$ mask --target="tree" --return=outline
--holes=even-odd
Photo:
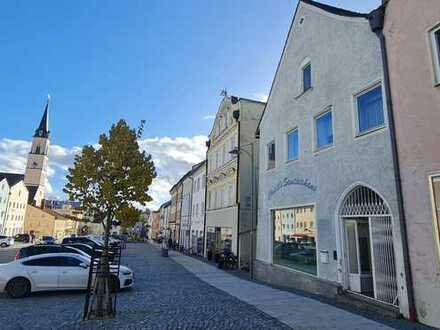
[[[124,228],[132,227],[133,226],[138,222],[140,221],[141,211],[133,207],[128,206],[121,209],[116,213],[116,219],[120,220],[120,225]]]
[[[68,169],[67,182],[63,191],[68,194],[70,200],[79,201],[84,209],[94,214],[94,218],[101,220],[105,231],[103,252],[99,264],[99,269],[93,287],[93,300],[86,315],[86,319],[112,317],[115,313],[110,292],[110,274],[108,253],[109,249],[109,236],[114,216],[123,209],[132,208],[134,204],[144,205],[152,200],[148,193],[149,187],[156,176],[155,167],[150,155],[140,150],[138,142],[143,130],[144,120],[138,130],[131,129],[125,121],[121,119],[113,125],[108,133],[100,135],[98,146],[87,145],[83,147],[82,152],[75,157],[73,167]]]

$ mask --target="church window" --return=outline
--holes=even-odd
[[[41,147],[38,145],[36,148],[36,149],[35,153],[38,154],[40,154]]]

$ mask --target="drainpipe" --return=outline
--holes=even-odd
[[[384,74],[384,84],[386,96],[388,120],[391,140],[392,154],[398,206],[399,223],[403,252],[404,271],[406,276],[407,293],[408,297],[409,319],[414,322],[417,322],[417,314],[415,306],[413,284],[410,263],[408,243],[406,223],[400,170],[394,118],[394,114],[390,83],[388,57],[385,37],[383,31],[385,14],[386,2],[381,6],[369,14],[369,20],[371,29],[377,36],[379,38],[382,56],[382,62]]]
[[[205,259],[208,256],[204,253],[206,252],[206,248],[207,240],[206,242],[207,237],[206,232],[207,228],[206,227],[207,213],[208,205],[207,196],[208,168],[208,164],[209,160],[208,157],[208,153],[210,145],[210,140],[206,142],[206,145],[207,149],[205,159],[206,159],[205,170],[205,190],[204,203],[205,201],[204,210],[203,237],[202,235],[203,239],[202,254]]]
[[[240,212],[241,209],[240,204],[240,200],[239,196],[240,186],[239,182],[240,178],[240,152],[237,155],[237,163],[236,186],[236,203],[238,212],[237,213],[237,252],[238,264],[240,268]],[[234,110],[233,113],[233,117],[237,122],[238,127],[237,128],[237,146],[240,150],[241,141],[240,140],[241,130],[239,116],[240,118],[240,110]],[[238,103],[239,99],[235,97],[231,97],[231,103],[234,104]]]

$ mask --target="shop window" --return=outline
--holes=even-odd
[[[328,111],[315,118],[316,144],[316,148],[317,150],[326,148],[333,145],[333,132],[332,115],[332,111]]]
[[[357,115],[357,126],[358,134],[363,134],[367,132],[383,126],[384,124],[384,114],[383,109],[382,90],[381,85],[379,85],[357,96],[356,95]]]
[[[316,236],[314,207],[303,209],[303,213],[295,212],[296,208],[273,211],[274,234],[273,239],[273,263],[294,269],[300,271],[316,275],[317,273],[316,248],[316,243],[315,238]],[[294,218],[285,217],[279,216],[286,212],[295,214]],[[314,226],[306,227],[302,225],[307,222]]]

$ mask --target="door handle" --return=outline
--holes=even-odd
[[[35,274],[39,272],[37,271],[31,271],[31,274]]]
[[[64,274],[68,273],[68,271],[62,271],[63,275]]]

